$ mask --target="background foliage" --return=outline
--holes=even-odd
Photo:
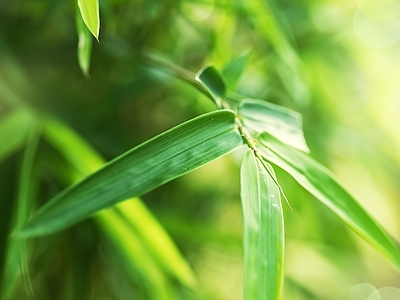
[[[373,19],[370,1],[231,1],[100,1],[101,22],[99,43],[93,40],[90,69],[80,70],[77,57],[76,4],[72,1],[2,1],[0,5],[0,122],[9,122],[5,130],[0,132],[0,196],[0,271],[12,261],[6,247],[8,232],[26,218],[33,205],[35,209],[95,165],[102,163],[102,158],[79,171],[55,145],[37,138],[44,129],[33,120],[51,117],[74,130],[103,157],[108,160],[157,134],[197,115],[213,110],[213,104],[191,86],[152,66],[145,55],[153,53],[194,73],[211,60],[224,74],[230,87],[237,93],[283,105],[302,113],[306,138],[313,157],[331,169],[364,206],[395,238],[400,239],[399,202],[400,161],[397,150],[400,145],[399,127],[398,44],[395,39],[379,40],[377,36],[388,36],[389,28],[377,28],[360,17],[364,15]],[[239,198],[239,155],[233,153],[143,196],[144,202],[172,237],[196,274],[199,284],[197,292],[173,279],[167,279],[177,299],[241,299],[242,264],[241,209]],[[293,213],[284,205],[286,234],[285,299],[365,299],[377,288],[399,287],[400,277],[386,261],[345,227],[337,218],[281,171],[276,170],[280,182],[292,204]],[[128,258],[116,251],[113,243],[99,232],[93,221],[89,220],[59,234],[35,240],[28,247],[28,263],[33,289],[38,299],[149,299],[148,289],[143,288],[141,276],[126,269]],[[29,299],[22,281],[17,281],[13,299]],[[69,146],[62,146],[66,152],[81,154],[76,141],[69,141]],[[364,35],[366,25],[376,28],[377,34]],[[21,111],[10,122],[9,117],[14,111]],[[15,209],[23,204],[26,213]]]

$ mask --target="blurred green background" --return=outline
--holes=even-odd
[[[190,85],[145,62],[142,56],[151,53],[195,73],[206,63],[213,62],[224,74],[232,91],[249,97],[267,100],[297,110],[303,115],[305,136],[313,157],[331,169],[343,184],[396,239],[400,241],[400,133],[400,42],[400,4],[396,1],[345,1],[341,0],[267,1],[117,0],[100,0],[100,43],[94,41],[89,79],[85,78],[78,65],[76,51],[78,42],[75,25],[76,2],[67,0],[0,0],[0,121],[16,110],[26,108],[38,117],[51,116],[73,128],[108,160],[175,125],[214,108],[211,102]],[[238,151],[144,195],[143,200],[174,240],[193,269],[199,281],[198,293],[188,292],[176,282],[178,299],[242,299],[241,214],[238,167],[241,155]],[[293,213],[285,205],[286,241],[285,286],[284,299],[395,299],[400,293],[400,276],[393,267],[343,225],[341,221],[281,171],[277,169],[277,176],[293,207]],[[30,249],[28,258],[32,285],[38,299],[148,299],[139,279],[127,273],[123,261],[102,236],[92,221],[88,220],[65,232],[35,241]],[[12,229],[12,218],[20,192],[19,177],[24,145],[8,153],[5,144],[0,167],[0,268],[3,274],[9,257],[6,250],[7,236]],[[60,161],[59,154],[44,141],[39,141],[32,173],[36,182],[31,205],[36,209],[66,186],[63,179],[70,170]],[[13,299],[29,299],[21,281],[16,287]],[[376,289],[381,289],[381,298],[373,294]]]

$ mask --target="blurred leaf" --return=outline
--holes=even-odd
[[[28,111],[24,109],[17,109],[7,114],[0,122],[0,161],[6,158],[13,153],[21,148],[26,140],[27,135],[32,121],[32,114]]]
[[[123,251],[123,255],[128,262],[124,265],[128,267],[132,265],[138,267],[136,259],[132,254],[128,254],[124,249],[129,246],[125,245],[125,241],[140,239],[141,247],[145,247],[145,251],[150,254],[152,260],[156,259],[161,266],[170,274],[189,287],[194,287],[196,283],[196,279],[191,269],[167,233],[147,209],[140,199],[134,198],[123,202],[117,205],[112,209],[105,210],[95,216],[95,220],[103,232],[118,250]],[[104,163],[102,157],[85,141],[76,133],[68,127],[55,119],[47,119],[44,134],[45,138],[73,165],[79,174],[76,178],[70,178],[74,182],[84,176],[100,168]],[[147,278],[146,270],[142,268],[142,275]],[[157,276],[147,279],[149,280],[161,280]],[[144,265],[151,265],[151,262],[145,262]],[[123,237],[119,240],[116,236]],[[145,259],[142,256],[140,260]],[[152,270],[150,274],[155,273]],[[114,222],[118,223],[116,226]]]
[[[302,116],[298,113],[287,108],[270,103],[261,100],[245,99],[238,105],[238,114],[242,121],[245,127],[249,128],[257,133],[266,132],[274,136],[283,142],[293,147],[308,153],[309,151],[304,138],[302,126]]]
[[[288,23],[275,1],[267,0],[250,0],[245,2],[251,21],[259,34],[263,36],[271,45],[274,49],[281,62],[276,63],[277,70],[282,79],[282,83],[293,99],[301,104],[307,103],[310,97],[308,87],[305,81],[305,74],[303,66],[297,50],[294,48],[292,40],[292,33],[289,26],[282,26]]]
[[[205,65],[196,75],[196,81],[200,83],[200,84],[210,95],[212,99],[216,104],[218,108],[222,108],[222,101],[226,95],[227,89],[225,80],[221,74],[218,69],[211,65]]]
[[[139,199],[130,199],[119,204],[115,207],[115,211],[119,214],[120,218],[123,219],[131,230],[140,236],[142,242],[150,253],[168,273],[175,276],[188,287],[194,288],[196,284],[196,280],[192,271],[182,258],[173,242],[160,225],[148,212],[146,208]]]
[[[99,7],[98,0],[78,0],[78,6],[83,20],[85,24],[90,31],[98,41],[100,26]]]
[[[271,166],[260,161],[254,154],[253,150],[249,149],[245,154],[242,161],[240,173],[241,189],[241,198],[243,210],[244,242],[244,299],[280,299],[283,287],[283,272],[284,238],[283,213],[280,198],[280,191],[271,176],[274,172]]]
[[[60,193],[39,210],[29,223],[24,226],[19,233],[21,236],[30,237],[42,235],[62,230],[88,217],[93,213],[99,210],[110,206],[128,198],[141,195],[173,179],[183,175],[209,162],[234,150],[242,144],[242,139],[235,127],[235,114],[231,111],[225,110],[206,114],[186,122],[167,131],[136,147],[110,162],[101,169],[87,177],[77,184]]]
[[[400,270],[400,252],[397,243],[389,237],[385,231],[370,217],[358,203],[337,181],[331,172],[308,156],[292,148],[288,147],[270,134],[263,133],[258,140],[262,143],[258,148],[265,159],[277,165],[288,173],[301,185],[319,200],[334,212],[351,228],[361,237],[389,260]]]
[[[250,54],[246,52],[246,54],[238,56],[232,60],[227,64],[224,67],[221,71],[227,83],[227,84],[231,89],[236,85],[240,78],[244,70],[249,59]]]
[[[31,209],[39,177],[33,176],[32,171],[36,153],[40,137],[40,125],[31,123],[26,141],[26,146],[22,162],[18,192],[17,204],[14,213],[14,227],[18,228],[27,221]],[[0,293],[0,299],[12,299],[15,288],[22,275],[27,293],[34,299],[34,295],[29,276],[27,245],[27,241],[20,239],[10,239],[8,244],[6,265],[1,284]]]
[[[58,120],[53,118],[46,118],[44,123],[43,134],[44,138],[59,152],[67,159],[70,164],[74,166],[79,173],[83,176],[87,175],[99,169],[105,163],[104,159],[100,156],[96,150],[91,147],[88,143],[69,127]]]
[[[85,25],[79,12],[77,10],[76,17],[76,26],[78,37],[78,43],[77,52],[78,62],[81,69],[85,77],[89,78],[89,73],[91,56],[93,39],[89,30]]]
[[[127,226],[125,218],[120,218],[119,213],[114,208],[110,210],[103,210],[96,216],[96,220],[105,235],[111,243],[118,246],[118,251],[121,256],[121,260],[126,261],[126,266],[131,275],[135,277],[137,271],[143,277],[143,281],[149,294],[150,299],[159,300],[157,299],[169,300],[174,298],[171,295],[171,287],[168,283],[167,278],[158,264],[153,258],[139,237],[132,233],[130,226]]]

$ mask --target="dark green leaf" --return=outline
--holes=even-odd
[[[400,252],[397,244],[365,211],[355,199],[340,185],[331,172],[305,154],[287,146],[271,135],[264,133],[260,136],[260,144],[259,149],[265,159],[277,165],[291,175],[296,181],[339,216],[350,227],[362,238],[392,262],[396,267],[400,269]]]
[[[222,75],[213,65],[207,65],[201,69],[196,75],[196,79],[200,84],[210,95],[212,99],[216,104],[218,108],[222,108],[222,101],[225,97],[227,90],[225,80]]]
[[[244,125],[246,127],[258,133],[267,132],[285,143],[302,151],[309,152],[308,148],[305,141],[302,129],[302,116],[298,113],[287,108],[261,100],[249,99],[245,99],[238,105],[238,114]]]
[[[186,260],[184,259],[168,234],[139,198],[133,198],[118,204],[112,209],[103,210],[95,216],[94,220],[98,225],[102,233],[109,240],[121,257],[124,267],[129,270],[135,269],[149,286],[156,286],[166,289],[165,277],[173,276],[187,286],[193,288],[196,284],[196,279]],[[67,172],[72,182],[100,168],[104,163],[104,159],[81,137],[69,127],[55,119],[48,118],[45,122],[44,137],[74,168],[77,172]],[[155,295],[155,299],[162,299],[156,292],[152,291]],[[135,252],[129,249],[135,247]],[[141,255],[143,251],[147,255]]]
[[[61,230],[86,218],[98,211],[131,197],[142,195],[163,184],[173,179],[183,175],[207,163],[232,151],[242,145],[242,139],[235,126],[235,115],[232,111],[222,110],[203,115],[175,127],[136,147],[105,165],[104,167],[56,196],[38,211],[31,221],[22,228],[18,235],[28,237],[43,235]]]
[[[249,149],[245,154],[241,166],[240,178],[241,184],[241,198],[243,210],[244,244],[244,300],[261,299],[279,299],[282,293],[283,283],[284,230],[283,221],[283,213],[280,198],[280,192],[270,174],[274,175],[274,171],[270,165],[262,163],[254,154],[253,150]]]

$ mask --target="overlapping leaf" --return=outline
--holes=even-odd
[[[270,174],[274,174],[272,167],[266,163],[262,163],[254,154],[253,150],[249,149],[245,154],[242,161],[240,174],[241,190],[241,198],[243,210],[244,244],[244,299],[250,300],[255,299],[280,299],[283,286],[283,271],[284,237],[283,214],[280,198],[280,193],[278,188]]]
[[[371,218],[354,198],[340,185],[331,172],[305,154],[287,146],[271,135],[264,132],[259,139],[261,143],[258,148],[266,160],[280,167],[292,176],[301,185],[340,217],[361,237],[387,258],[400,270],[400,253],[399,248],[396,242],[388,236],[386,232]]]
[[[238,105],[238,114],[242,121],[244,126],[258,133],[267,132],[287,144],[302,151],[309,152],[308,148],[305,141],[302,129],[302,116],[298,113],[287,108],[260,100],[250,99],[245,99]]]
[[[56,196],[38,211],[34,217],[19,232],[20,236],[29,237],[43,235],[61,230],[86,218],[95,212],[128,198],[141,195],[173,179],[183,175],[209,162],[234,150],[242,144],[242,139],[236,128],[235,121],[235,114],[227,109],[203,115],[173,128],[138,146],[110,162],[98,171]]]

